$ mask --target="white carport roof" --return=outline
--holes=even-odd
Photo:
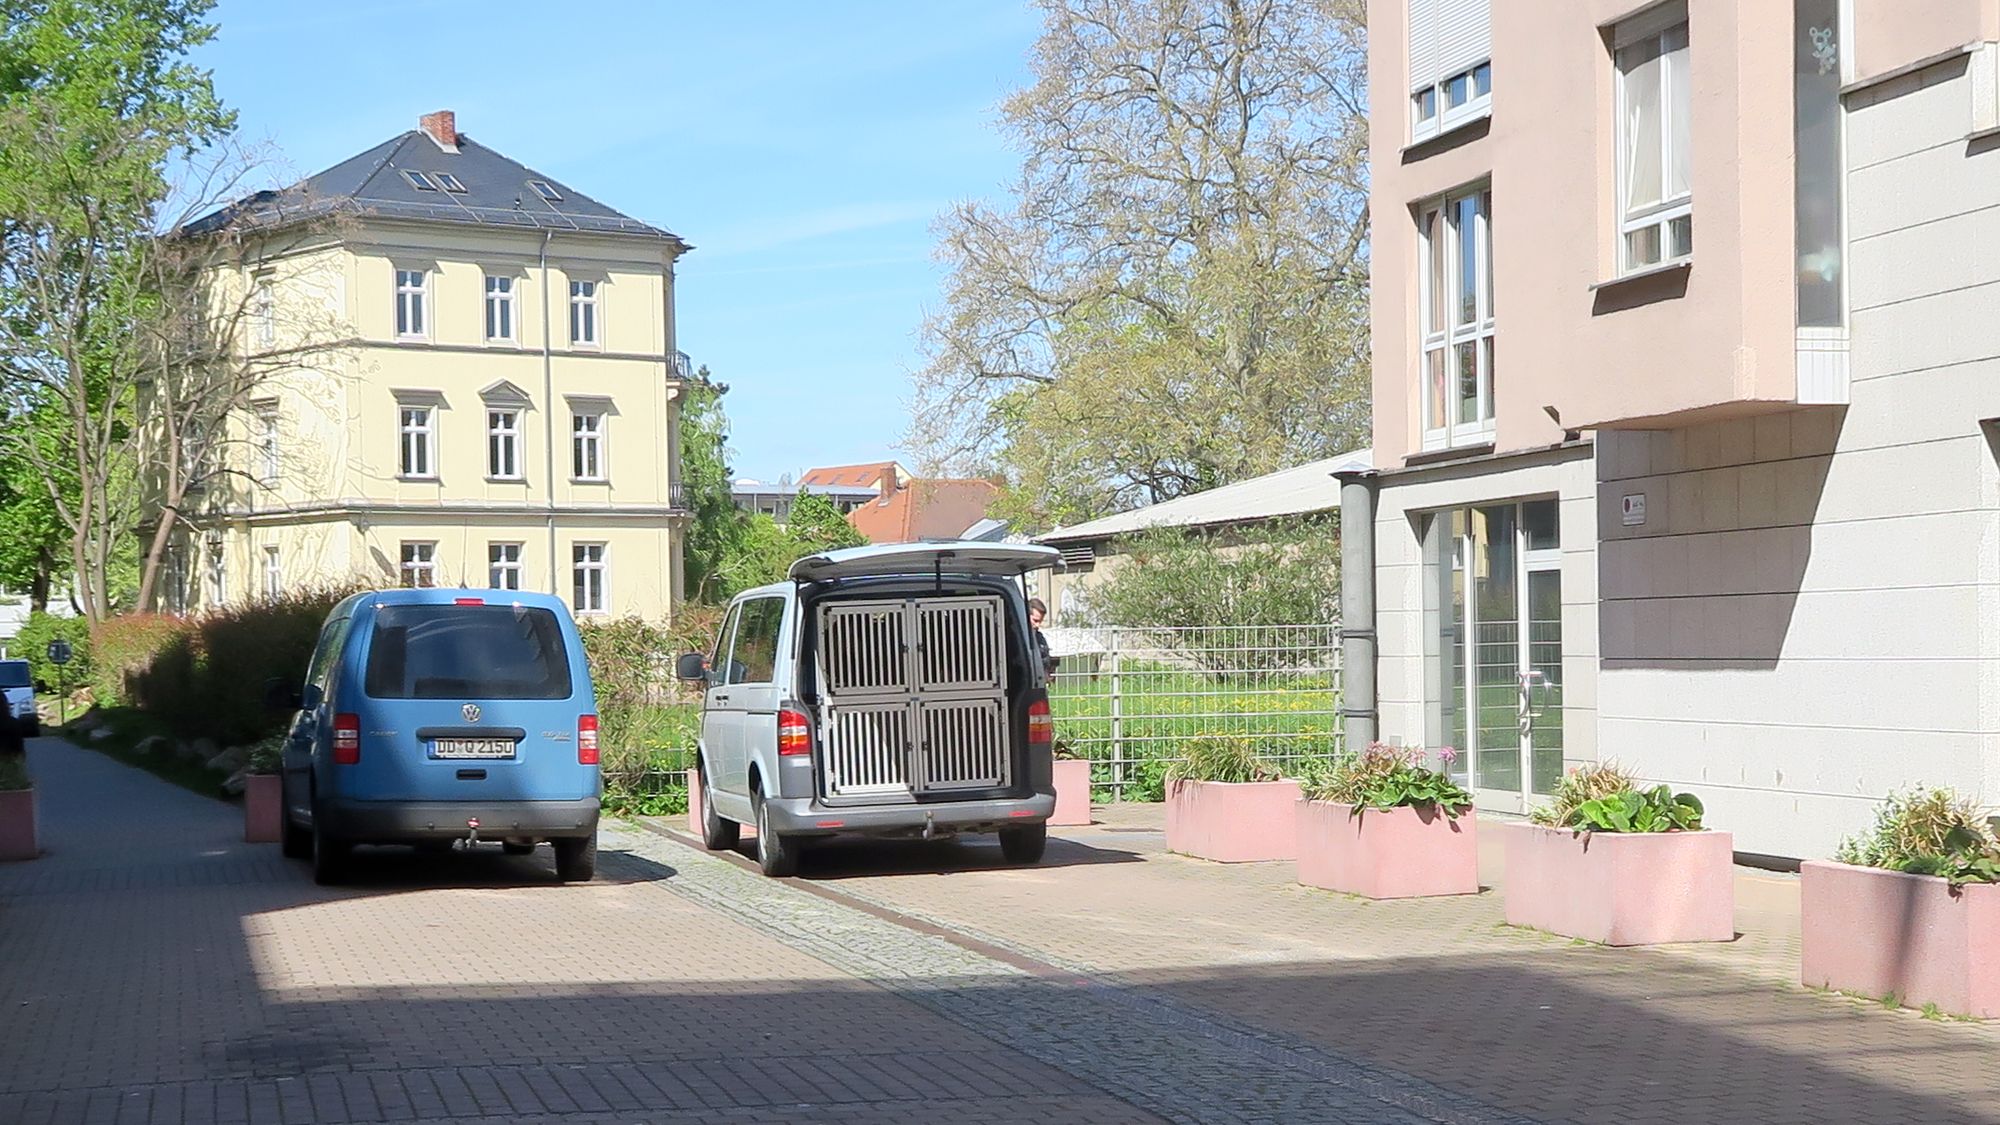
[[[1320,512],[1338,508],[1340,487],[1333,473],[1373,468],[1371,449],[1361,449],[1201,492],[1058,529],[1038,537],[1037,542],[1049,544],[1100,540],[1158,527],[1210,527]]]

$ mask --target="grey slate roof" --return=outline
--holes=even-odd
[[[687,246],[677,235],[619,212],[569,186],[482,145],[460,132],[456,152],[444,150],[422,131],[413,129],[341,162],[284,190],[262,191],[189,224],[188,233],[203,233],[239,223],[251,225],[282,224],[334,212],[426,221],[538,229],[575,230],[628,235],[666,241],[686,250]],[[462,193],[420,190],[403,172],[448,173],[467,189]],[[529,186],[532,180],[549,184],[560,198],[550,202]]]

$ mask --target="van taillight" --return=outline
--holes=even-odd
[[[598,716],[594,714],[580,715],[577,722],[577,755],[579,764],[588,765],[598,765],[600,760],[599,745],[599,723]]]
[[[778,730],[778,753],[782,756],[794,756],[808,754],[811,748],[811,740],[809,720],[803,712],[787,708],[779,711],[777,716]]]
[[[358,763],[360,754],[360,741],[359,736],[360,722],[357,714],[336,714],[333,723],[333,760],[336,765],[352,765]]]
[[[1048,703],[1044,700],[1038,700],[1030,704],[1027,720],[1028,738],[1032,745],[1043,746],[1052,744],[1054,735],[1054,724]]]

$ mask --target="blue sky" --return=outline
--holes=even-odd
[[[729,4],[678,2],[469,3],[357,0],[335,6],[275,0],[224,0],[214,13],[221,35],[200,56],[249,139],[272,142],[292,172],[307,175],[410,127],[428,109],[453,108],[461,131],[631,214],[677,232],[697,247],[680,265],[680,346],[728,385],[737,473],[769,479],[810,466],[893,457],[904,423],[918,324],[940,295],[930,233],[932,219],[956,200],[1000,195],[1019,162],[994,125],[998,102],[1027,79],[1026,56],[1040,23],[1024,0]]]

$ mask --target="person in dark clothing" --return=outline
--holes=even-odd
[[[1028,614],[1038,654],[1043,666],[1045,678],[1052,682],[1055,676],[1059,661],[1053,654],[1042,629],[1047,616],[1047,606],[1040,598],[1030,598],[1028,602]]]

